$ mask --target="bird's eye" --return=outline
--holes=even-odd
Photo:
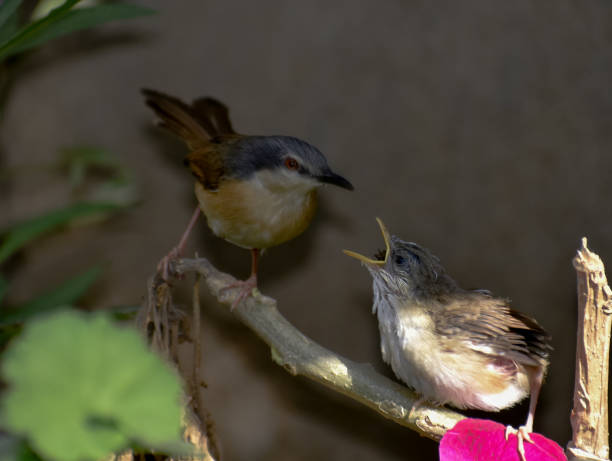
[[[394,261],[396,265],[400,265],[401,266],[405,261],[404,257],[400,256],[402,255],[397,255],[394,257]]]
[[[295,158],[291,157],[286,157],[284,161],[284,164],[287,169],[292,170],[298,170],[299,168],[299,163]]]

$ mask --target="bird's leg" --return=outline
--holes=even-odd
[[[517,436],[517,448],[521,461],[526,461],[524,446],[524,440],[530,443],[534,443],[529,434],[533,431],[534,416],[543,379],[543,367],[538,367],[528,372],[530,391],[530,400],[528,416],[524,425],[519,427],[518,430],[513,428],[512,426],[507,426],[505,433],[505,437],[507,441],[509,433],[515,433]]]
[[[160,260],[157,267],[158,272],[161,272],[163,280],[167,281],[169,277],[169,265],[172,260],[180,257],[186,245],[187,240],[200,214],[200,208],[197,207],[193,214],[190,221],[177,246],[172,249],[169,253]]]
[[[222,291],[234,288],[240,288],[240,292],[229,309],[232,310],[241,302],[250,295],[257,286],[257,273],[258,261],[260,250],[258,249],[251,249],[251,275],[246,280],[235,282],[223,288]]]

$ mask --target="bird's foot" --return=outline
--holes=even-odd
[[[179,258],[180,256],[180,252],[179,247],[174,247],[171,251],[160,260],[157,266],[157,273],[161,274],[161,278],[166,282],[168,282],[170,275],[170,266],[171,262]]]
[[[251,275],[248,279],[241,281],[237,281],[221,289],[221,293],[225,293],[229,290],[239,288],[240,290],[237,296],[230,307],[231,312],[244,300],[248,297],[252,295],[253,290],[257,288],[257,275]]]
[[[168,282],[170,274],[170,264],[181,256],[185,248],[187,241],[189,235],[195,225],[200,213],[200,208],[197,206],[187,227],[180,240],[177,246],[172,249],[169,253],[160,260],[157,267],[157,271],[161,274],[161,278],[166,282]],[[179,275],[178,278],[183,278],[183,275]]]
[[[511,426],[507,426],[505,433],[505,439],[508,440],[509,434],[516,434],[517,438],[517,451],[519,455],[521,461],[526,461],[524,445],[524,440],[530,443],[534,443],[530,435],[530,430],[525,426],[521,426],[517,429]]]
[[[422,396],[416,400],[415,401],[411,407],[410,411],[408,415],[408,420],[412,422],[413,417],[413,413],[427,400],[427,398]]]

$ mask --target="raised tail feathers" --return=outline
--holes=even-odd
[[[194,114],[200,122],[210,124],[217,135],[235,134],[229,116],[229,109],[222,103],[214,98],[207,97],[203,98],[200,98],[194,101],[191,107]]]
[[[222,103],[212,98],[200,98],[189,105],[176,98],[151,89],[142,89],[146,104],[152,109],[160,119],[159,125],[185,140],[191,149],[196,149],[206,143],[212,138],[222,135],[235,133],[230,122],[228,108]]]

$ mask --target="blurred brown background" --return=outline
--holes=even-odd
[[[0,167],[6,171],[1,188],[0,226],[66,203],[67,187],[37,171],[35,165],[51,162],[62,147],[86,143],[111,149],[134,174],[142,199],[141,205],[105,223],[49,237],[24,254],[15,268],[13,300],[53,285],[97,261],[107,261],[108,271],[87,301],[93,307],[139,303],[158,260],[176,243],[195,207],[190,174],[182,168],[183,144],[151,127],[152,116],[138,92],[143,85],[188,99],[211,94],[229,105],[236,130],[251,134],[288,134],[310,141],[326,154],[332,167],[355,184],[354,193],[332,188],[321,190],[322,205],[312,227],[300,238],[269,251],[261,263],[260,286],[263,292],[278,299],[281,311],[309,337],[351,359],[370,363],[390,376],[380,359],[376,320],[371,314],[370,275],[340,251],[345,247],[370,254],[383,245],[374,217],[381,216],[393,233],[431,248],[464,287],[489,289],[536,317],[553,336],[555,351],[536,417],[535,428],[564,445],[570,436],[569,417],[573,384],[575,333],[575,274],[570,262],[582,236],[588,236],[590,245],[612,268],[612,92],[612,6],[609,2],[401,1],[165,1],[145,2],[159,11],[156,16],[102,27],[54,42],[22,61],[1,124]],[[205,400],[217,425],[225,460],[368,460],[437,459],[437,445],[316,384],[292,377],[271,362],[269,349],[220,306],[208,299],[203,310]],[[248,276],[249,253],[213,237],[201,220],[189,247],[238,277]],[[526,417],[526,401],[518,408],[488,417],[517,425]],[[189,281],[179,284],[177,298],[189,306]]]

